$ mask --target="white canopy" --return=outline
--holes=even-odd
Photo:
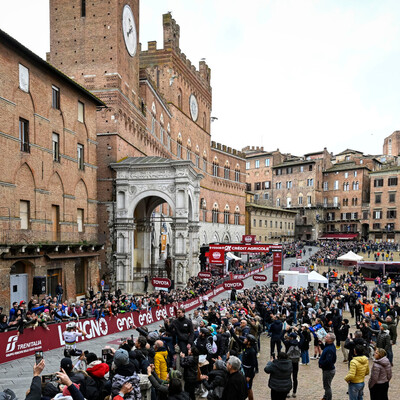
[[[338,260],[345,261],[359,261],[363,260],[363,257],[356,254],[351,251],[349,251],[349,252],[337,258]]]
[[[315,271],[313,271],[308,274],[308,282],[311,283],[321,283],[326,284],[328,283],[328,279],[323,276]]]
[[[227,252],[226,254],[226,258],[229,260],[241,260],[241,258],[236,256],[232,253],[231,252]]]

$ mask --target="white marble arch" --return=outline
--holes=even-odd
[[[116,199],[114,217],[112,221],[112,234],[116,241],[119,239],[117,250],[110,261],[115,272],[115,286],[132,293],[143,290],[143,279],[146,274],[150,277],[162,274],[174,280],[176,286],[184,286],[188,278],[198,272],[199,226],[199,213],[198,206],[200,199],[200,181],[204,177],[196,172],[191,161],[185,160],[174,160],[157,157],[131,157],[110,165],[116,173],[115,184]],[[155,247],[151,237],[155,230],[151,220],[153,211],[163,203],[168,203],[173,217],[168,217],[171,227],[172,234],[169,242],[170,252],[170,265],[161,259],[154,263]],[[123,237],[128,239],[123,241],[124,245],[120,245]]]

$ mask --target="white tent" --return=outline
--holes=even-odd
[[[323,276],[315,271],[313,271],[308,274],[308,283],[318,283],[326,284],[328,283],[328,279]]]
[[[226,254],[226,258],[229,260],[241,260],[241,258],[236,256],[232,253],[231,252],[227,252]]]
[[[363,260],[363,257],[356,254],[351,251],[349,251],[349,252],[337,258],[338,260],[345,261],[359,261]]]

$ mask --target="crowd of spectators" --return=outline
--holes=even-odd
[[[114,316],[118,314],[135,311],[137,312],[168,304],[177,304],[203,295],[208,291],[213,289],[230,276],[222,277],[218,274],[206,280],[195,277],[190,277],[185,288],[166,291],[156,291],[140,295],[131,295],[122,293],[120,289],[114,292],[104,291],[95,293],[93,288],[88,288],[85,299],[73,302],[61,299],[64,291],[60,282],[56,289],[56,296],[45,296],[39,300],[37,295],[32,296],[29,302],[22,301],[13,303],[8,315],[2,313],[4,308],[0,307],[0,332],[16,329],[19,335],[23,333],[26,328],[36,329],[38,327],[48,331],[48,324],[70,321],[77,321],[81,319],[94,317],[98,319],[103,316]],[[238,265],[231,272],[237,274],[244,274],[256,266],[246,268]]]
[[[368,384],[372,399],[387,399],[393,361],[392,345],[396,344],[400,309],[396,298],[393,304],[381,290],[378,281],[371,292],[363,280],[353,274],[344,274],[330,287],[299,289],[259,286],[239,292],[232,291],[230,299],[205,304],[186,316],[184,308],[178,308],[176,318],[166,318],[157,331],[150,331],[145,327],[131,327],[138,333],[121,342],[118,348],[105,347],[100,355],[84,351],[77,360],[67,357],[60,360],[60,372],[39,378],[44,366],[44,361],[34,366],[34,376],[27,399],[43,398],[94,399],[141,399],[140,382],[144,374],[150,380],[153,399],[194,400],[198,395],[211,400],[222,399],[253,400],[252,383],[259,370],[257,354],[261,351],[261,334],[270,336],[270,359],[263,371],[269,375],[268,385],[271,390],[271,400],[297,396],[299,368],[315,361],[321,367],[323,399],[331,400],[337,360],[341,355],[349,370],[345,378],[350,400],[363,393],[365,376],[370,373]],[[204,286],[192,282],[194,294]],[[350,333],[354,322],[355,334]]]
[[[329,287],[298,289],[284,289],[275,285],[260,286],[240,292],[232,291],[229,299],[205,303],[188,316],[183,308],[178,308],[175,317],[165,319],[157,331],[150,331],[145,327],[132,327],[137,333],[123,340],[117,348],[106,346],[99,355],[89,352],[66,352],[60,362],[60,370],[50,375],[41,376],[46,361],[41,361],[33,366],[34,377],[26,399],[87,399],[102,400],[141,399],[141,381],[145,375],[151,383],[152,399],[193,400],[198,396],[212,400],[224,399],[253,400],[252,384],[259,369],[257,357],[261,350],[261,334],[270,336],[270,359],[263,371],[269,375],[268,385],[273,399],[297,398],[299,368],[315,361],[321,369],[323,400],[331,400],[337,361],[340,354],[350,370],[345,378],[350,400],[362,398],[365,377],[370,374],[368,385],[372,399],[387,399],[394,359],[392,346],[397,342],[397,326],[400,318],[399,291],[388,276],[376,278],[371,292],[360,274],[353,272],[335,276]],[[169,292],[161,291],[139,296],[129,296],[118,291],[114,293],[89,291],[87,299],[75,304],[69,304],[58,297],[46,297],[40,301],[32,297],[29,303],[14,304],[8,320],[1,323],[17,328],[20,333],[27,327],[47,329],[51,320],[69,321],[68,330],[71,335],[77,328],[73,321],[86,317],[117,314],[185,301],[203,294],[221,282],[220,276],[207,281],[192,277],[185,288]],[[319,251],[335,251],[331,243]],[[343,251],[350,249],[351,243],[338,246]],[[383,286],[389,284],[392,290],[388,292]],[[78,329],[77,334],[86,334]],[[299,247],[294,251],[306,250]]]

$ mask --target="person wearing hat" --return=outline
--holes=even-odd
[[[60,370],[65,372],[65,373],[73,383],[76,383],[79,387],[80,390],[85,397],[87,396],[86,389],[86,381],[84,373],[80,372],[73,372],[74,367],[71,358],[66,357],[61,360],[60,365]]]
[[[196,339],[195,344],[198,350],[200,355],[206,355],[207,360],[210,364],[212,362],[212,358],[215,358],[216,352],[217,354],[217,349],[210,331],[208,328],[204,327],[200,329],[199,337]]]
[[[79,316],[76,309],[75,303],[71,303],[71,305],[67,308],[65,309],[65,313],[66,317],[70,318],[71,319],[79,321]]]
[[[140,398],[141,394],[140,389],[140,381],[139,377],[136,372],[136,369],[133,363],[130,363],[128,351],[124,349],[118,349],[114,354],[113,363],[115,367],[115,374],[112,380],[112,385],[111,390],[112,398],[118,395],[122,397],[126,400],[134,400]],[[130,383],[132,386],[132,390],[122,396],[120,392],[122,387],[126,383]]]
[[[105,377],[109,372],[109,365],[99,360],[95,353],[87,353],[85,359],[86,357],[86,362],[87,366],[86,371],[89,376],[93,379],[98,392],[102,399],[111,393],[111,382]]]
[[[76,342],[78,337],[81,337],[86,336],[86,332],[83,331],[77,326],[75,322],[69,322],[66,327],[66,331],[63,332],[63,336],[65,343],[65,347],[64,354],[66,355],[70,354],[71,355],[80,355],[82,354],[82,350],[80,350],[76,349]]]

